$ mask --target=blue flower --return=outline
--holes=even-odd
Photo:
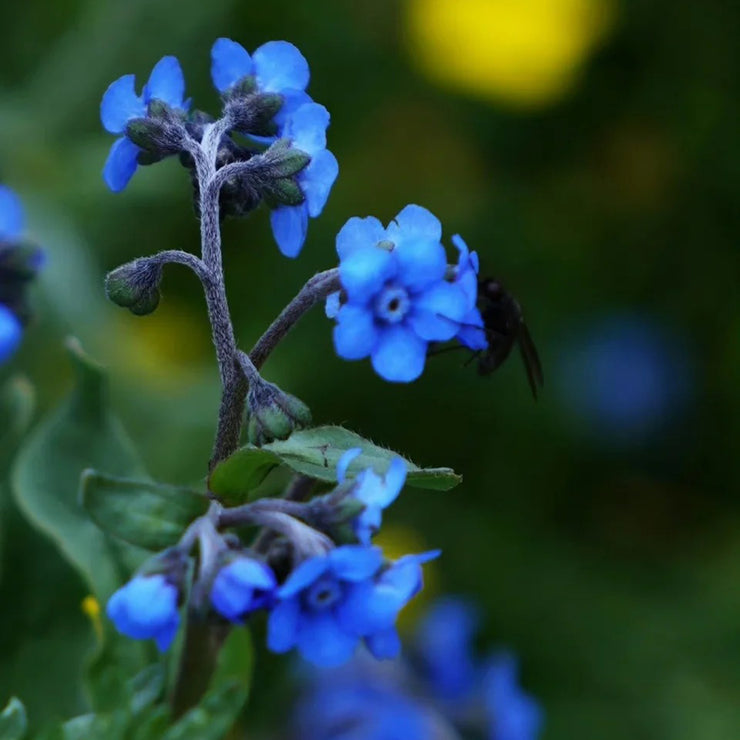
[[[279,602],[271,612],[268,623],[268,647],[275,652],[282,653],[296,647],[302,656],[313,664],[324,667],[337,666],[349,660],[362,637],[376,658],[394,657],[401,648],[394,624],[400,610],[422,587],[421,563],[437,556],[437,552],[407,556],[385,567],[380,548],[355,545],[345,545],[305,561],[290,575],[278,592]]]
[[[290,115],[302,105],[311,101],[310,96],[305,92],[310,76],[308,63],[298,49],[291,43],[284,41],[272,41],[260,46],[251,56],[239,43],[227,38],[218,38],[211,49],[211,74],[214,85],[221,94],[228,95],[234,87],[248,78],[252,78],[257,92],[277,94],[283,96],[283,105],[274,118],[280,137]]]
[[[416,644],[426,678],[439,700],[459,708],[471,697],[476,688],[479,675],[473,652],[473,640],[478,622],[478,612],[468,603],[460,599],[450,598],[438,601],[424,618],[417,631]]]
[[[493,656],[488,666],[484,679],[484,696],[487,713],[490,719],[489,740],[534,740],[538,737],[543,721],[542,711],[534,699],[522,691],[518,684],[518,667],[516,658],[511,654],[504,651]]]
[[[277,581],[271,569],[263,563],[248,557],[238,557],[220,569],[214,581],[211,591],[211,601],[215,609],[227,619],[238,622],[248,613],[261,608],[269,608],[274,600],[274,592],[277,587]]]
[[[178,630],[180,619],[177,606],[178,590],[161,574],[147,576],[137,576],[113,594],[108,602],[106,611],[109,617],[114,623],[119,632],[134,639],[154,639],[160,651],[164,652],[169,648]]]
[[[303,203],[293,206],[280,206],[271,211],[271,224],[274,237],[281,252],[288,257],[297,257],[305,241],[309,217],[316,218],[321,214],[339,170],[336,158],[326,147],[326,130],[330,119],[328,111],[321,105],[312,102],[303,105],[290,116],[282,136],[289,140],[292,148],[303,151],[311,157],[309,164],[299,172],[296,178],[305,199]]]
[[[189,109],[189,101],[184,100],[185,83],[181,67],[177,59],[167,55],[156,64],[140,96],[135,93],[135,74],[124,75],[110,85],[103,96],[101,104],[101,120],[105,129],[111,133],[121,135],[112,146],[103,171],[103,176],[106,183],[113,192],[120,192],[125,188],[137,169],[138,159],[141,149],[125,135],[128,124],[131,120],[148,117],[148,105],[154,100],[160,101],[172,108],[184,112]]]
[[[29,280],[41,266],[43,256],[41,251],[20,243],[24,228],[25,219],[22,203],[16,194],[6,186],[0,185],[0,364],[11,357],[19,345],[22,338],[23,320],[26,314],[25,301],[26,285]]]
[[[401,740],[425,740],[439,736],[435,731],[440,720],[431,708],[407,693],[402,686],[384,671],[378,674],[368,662],[368,656],[361,656],[339,669],[315,671],[313,684],[298,706],[294,722],[296,736],[304,740]]]
[[[484,329],[484,322],[477,306],[479,262],[477,252],[470,252],[465,242],[460,235],[453,235],[452,242],[459,251],[459,258],[454,282],[459,285],[465,294],[467,311],[461,322],[461,326],[455,338],[468,348],[475,351],[487,349],[488,344]]]
[[[0,304],[0,364],[9,359],[14,353],[19,345],[22,338],[22,327],[17,317],[9,308],[4,305]]]
[[[316,556],[306,560],[293,571],[278,592],[279,601],[270,614],[268,625],[268,648],[274,652],[283,653],[296,647],[304,658],[314,664],[325,667],[340,665],[351,657],[362,635],[351,617],[344,616],[343,608],[349,594],[359,586],[369,582],[382,566],[383,559],[380,548],[348,545],[333,549],[326,555]]]
[[[354,530],[361,544],[369,545],[372,537],[379,530],[382,520],[382,511],[395,501],[403,487],[407,476],[406,463],[400,458],[394,458],[384,477],[379,476],[370,468],[365,469],[356,476],[355,484],[351,495],[365,505],[365,509],[361,513],[354,521]],[[363,452],[358,448],[353,448],[345,453],[339,461],[337,468],[337,476],[340,483],[344,482],[347,470],[352,461]]]
[[[347,591],[341,610],[342,618],[354,628],[364,639],[366,645],[376,659],[390,659],[398,656],[401,646],[395,623],[401,610],[421,589],[423,585],[422,564],[438,557],[441,551],[431,551],[424,553],[405,556],[383,568],[375,577],[356,584]]]
[[[334,342],[337,353],[346,360],[357,360],[370,356],[375,371],[387,381],[411,382],[423,373],[429,342],[451,340],[459,331],[468,310],[468,301],[462,285],[445,279],[447,268],[445,250],[440,242],[442,231],[440,221],[423,207],[410,205],[401,211],[387,229],[375,218],[351,218],[338,233],[336,246],[340,259],[340,278],[346,300],[336,315]]]

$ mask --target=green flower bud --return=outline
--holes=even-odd
[[[133,261],[115,269],[106,276],[105,283],[106,294],[111,301],[122,307],[127,308],[136,315],[145,315],[151,313],[157,308],[160,298],[159,284],[162,276],[162,268],[160,264],[149,259],[144,258]]]
[[[276,385],[264,381],[250,388],[247,400],[248,412],[248,438],[251,443],[260,446],[277,439],[286,439],[293,431],[310,425],[312,420],[311,413],[307,406],[299,399],[284,392]]]

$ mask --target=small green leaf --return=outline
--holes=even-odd
[[[80,501],[94,522],[104,531],[131,544],[153,551],[159,551],[177,543],[185,528],[196,518],[206,512],[209,501],[204,495],[190,489],[152,482],[113,477],[93,470],[85,470],[82,476],[80,486]]]
[[[371,466],[379,475],[385,472],[393,459],[401,456],[390,450],[381,447],[342,427],[324,426],[294,432],[288,439],[267,444],[259,448],[249,445],[243,447],[215,468],[210,479],[210,490],[228,503],[240,503],[248,499],[249,491],[258,485],[272,468],[282,463],[296,472],[325,482],[336,483],[336,464],[346,451],[353,448],[359,448],[363,451],[351,464],[347,473],[351,476]],[[461,483],[462,477],[449,468],[421,468],[406,460],[408,468],[407,486],[433,490],[448,490]]]
[[[101,368],[85,355],[77,342],[70,342],[68,346],[77,374],[76,386],[68,399],[35,429],[25,446],[19,452],[12,475],[12,487],[16,502],[28,520],[54,540],[65,557],[83,576],[101,603],[127,578],[138,555],[121,543],[113,541],[94,524],[79,504],[77,495],[80,476],[84,468],[95,466],[121,475],[146,476],[129,440],[117,421],[108,410],[105,378]]]
[[[27,731],[27,719],[25,707],[16,697],[12,697],[0,715],[0,740],[21,740],[25,735]]]
[[[237,505],[247,501],[249,492],[259,486],[273,468],[281,464],[280,456],[267,450],[251,445],[247,445],[217,465],[211,474],[209,481],[209,489],[220,498],[222,502],[228,505]]]
[[[246,626],[236,626],[231,631],[224,643],[219,653],[214,673],[211,682],[211,688],[216,689],[222,684],[233,680],[240,684],[245,693],[245,700],[251,688],[254,658],[254,651],[250,631]]]
[[[35,406],[35,395],[33,387],[27,379],[22,376],[18,376],[10,379],[0,391],[0,471],[4,470],[9,458],[17,443],[30,425]]]
[[[64,740],[123,740],[131,718],[126,711],[120,710],[110,714],[88,714],[79,716],[67,721],[63,725],[63,734]]]
[[[234,723],[245,702],[246,693],[239,680],[229,680],[208,692],[199,705],[189,711],[162,736],[162,740],[222,740]]]
[[[130,680],[127,687],[131,694],[131,710],[134,715],[138,715],[155,703],[161,695],[165,686],[165,670],[161,664],[155,664],[147,667]]]

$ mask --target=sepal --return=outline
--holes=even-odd
[[[311,413],[307,406],[298,398],[284,392],[276,385],[267,382],[263,382],[251,388],[247,399],[248,415],[248,436],[251,443],[259,446],[263,444],[289,437],[294,430],[303,428],[310,425],[312,420]]]

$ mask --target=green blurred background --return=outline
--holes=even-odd
[[[442,546],[428,591],[468,594],[484,609],[484,644],[508,644],[522,656],[523,683],[545,705],[545,739],[736,740],[740,735],[740,466],[737,462],[740,418],[740,305],[737,300],[738,100],[740,7],[725,0],[614,0],[274,0],[262,3],[227,0],[28,0],[6,9],[0,37],[0,180],[17,190],[29,208],[29,232],[48,251],[49,261],[34,295],[39,316],[18,356],[1,373],[23,372],[34,382],[41,410],[54,404],[69,387],[70,373],[61,342],[71,332],[109,369],[114,403],[155,477],[182,484],[204,476],[220,390],[199,285],[179,267],[167,271],[164,301],[155,315],[140,319],[106,304],[102,290],[103,273],[124,261],[165,248],[198,249],[188,178],[175,161],[141,170],[122,195],[108,193],[99,175],[111,140],[98,123],[98,104],[105,87],[120,74],[136,72],[141,83],[162,54],[179,56],[196,106],[217,113],[219,101],[209,81],[209,49],[216,36],[232,37],[251,49],[272,38],[290,39],[305,53],[312,70],[311,94],[333,114],[329,145],[340,161],[340,175],[322,219],[312,223],[301,259],[285,260],[273,245],[265,210],[224,227],[227,283],[240,344],[247,349],[311,273],[335,264],[333,236],[349,216],[374,214],[386,222],[410,201],[426,206],[481,254],[482,272],[502,277],[523,305],[545,367],[546,389],[534,404],[518,356],[490,378],[479,378],[460,352],[431,359],[422,379],[410,386],[391,386],[374,375],[368,363],[345,363],[332,352],[330,324],[317,309],[265,366],[267,377],[308,402],[318,422],[339,422],[426,465],[450,465],[465,474],[465,485],[447,494],[408,490],[387,518],[394,547]],[[12,693],[22,697],[37,722],[82,711],[76,676],[94,634],[80,607],[85,588],[48,542],[30,528],[6,500],[3,505],[0,635],[0,704]],[[625,427],[578,395],[592,381],[611,405],[623,403],[621,365],[633,366],[618,342],[605,355],[598,336],[609,315],[656,327],[672,350],[651,345],[648,368],[657,367],[640,422]],[[680,376],[680,393],[663,393]]]

